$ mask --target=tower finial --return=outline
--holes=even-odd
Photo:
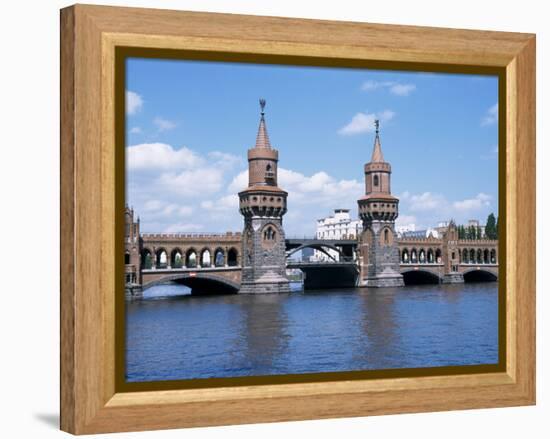
[[[265,112],[264,111],[266,103],[266,100],[264,98],[260,98],[259,101],[261,109],[261,116],[264,116]]]
[[[375,127],[375,135],[373,153],[372,152],[371,162],[384,162],[384,160],[381,147],[379,133],[379,129],[380,123],[379,119],[375,119],[374,123]]]

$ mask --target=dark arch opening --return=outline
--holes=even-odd
[[[358,273],[356,268],[350,265],[346,266],[309,266],[306,264],[299,269],[304,273],[304,290],[315,290],[341,288],[354,288],[357,284]]]
[[[222,248],[217,248],[214,253],[214,265],[217,267],[223,267],[225,264],[225,254]]]
[[[183,285],[191,289],[191,295],[218,295],[235,294],[239,291],[234,287],[221,281],[214,279],[198,277],[187,277],[185,278],[176,279],[171,282],[178,284]]]
[[[235,248],[231,248],[228,252],[227,261],[228,266],[237,266],[238,264],[238,253],[236,249]]]
[[[151,251],[148,249],[144,249],[142,250],[141,259],[141,264],[143,269],[151,269],[152,267],[153,260]]]
[[[410,271],[403,273],[403,278],[405,285],[411,285],[432,284],[439,284],[439,277],[436,275],[430,272],[422,270],[413,270],[415,271]]]
[[[207,268],[211,266],[212,264],[212,256],[211,251],[207,248],[206,248],[201,251],[200,258],[200,263],[201,267],[205,267]]]
[[[186,267],[189,268],[193,268],[197,267],[198,257],[198,255],[195,249],[191,248],[186,252],[185,263]]]
[[[125,252],[125,264],[130,264],[130,254],[127,252]]]
[[[182,252],[178,247],[171,252],[170,262],[172,262],[170,264],[172,268],[182,268],[183,264],[183,254]]]
[[[464,282],[470,283],[473,282],[494,282],[498,279],[496,275],[488,271],[482,270],[474,270],[464,273],[463,278],[464,276]]]
[[[168,264],[168,256],[169,258],[167,251],[163,248],[161,248],[156,251],[156,268],[160,269],[164,269],[167,268]]]

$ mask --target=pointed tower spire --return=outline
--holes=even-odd
[[[264,117],[265,113],[264,111],[266,103],[266,100],[262,98],[259,101],[261,109],[261,116],[260,123],[256,140],[255,148],[271,148],[269,137],[268,135]]]
[[[379,127],[380,123],[378,119],[376,121],[375,119],[376,134],[375,138],[373,151],[372,155],[371,162],[384,162],[384,159],[381,146],[379,134]]]

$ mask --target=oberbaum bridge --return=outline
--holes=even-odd
[[[140,233],[140,220],[134,220],[134,210],[127,207],[125,215],[125,269],[127,298],[140,298],[146,288],[166,282],[177,282],[190,288],[192,294],[225,293],[255,294],[272,293],[286,293],[291,291],[286,269],[300,269],[304,274],[304,289],[347,287],[400,287],[406,284],[425,283],[458,283],[474,281],[496,281],[498,274],[498,241],[483,239],[459,239],[456,225],[452,220],[440,237],[397,237],[395,229],[399,200],[391,194],[391,165],[384,160],[381,146],[378,121],[371,160],[364,165],[365,195],[358,199],[358,210],[362,225],[360,233],[336,239],[302,238],[285,239],[282,219],[287,210],[287,192],[278,186],[278,151],[270,145],[264,114],[265,100],[260,100],[261,114],[255,146],[248,150],[249,186],[239,193],[239,209],[244,218],[244,232],[219,234],[175,233]],[[307,248],[312,248],[329,255],[329,261],[301,261],[291,258],[293,254]],[[330,249],[336,251],[338,257],[332,257]]]

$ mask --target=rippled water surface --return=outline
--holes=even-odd
[[[396,289],[356,289],[297,292],[283,295],[251,296],[247,295],[203,296],[180,295],[187,290],[181,285],[162,285],[146,290],[144,300],[126,303],[126,379],[132,382],[198,378],[243,376],[456,365],[493,364],[498,362],[498,304],[497,283],[476,283],[478,284],[409,286]]]

